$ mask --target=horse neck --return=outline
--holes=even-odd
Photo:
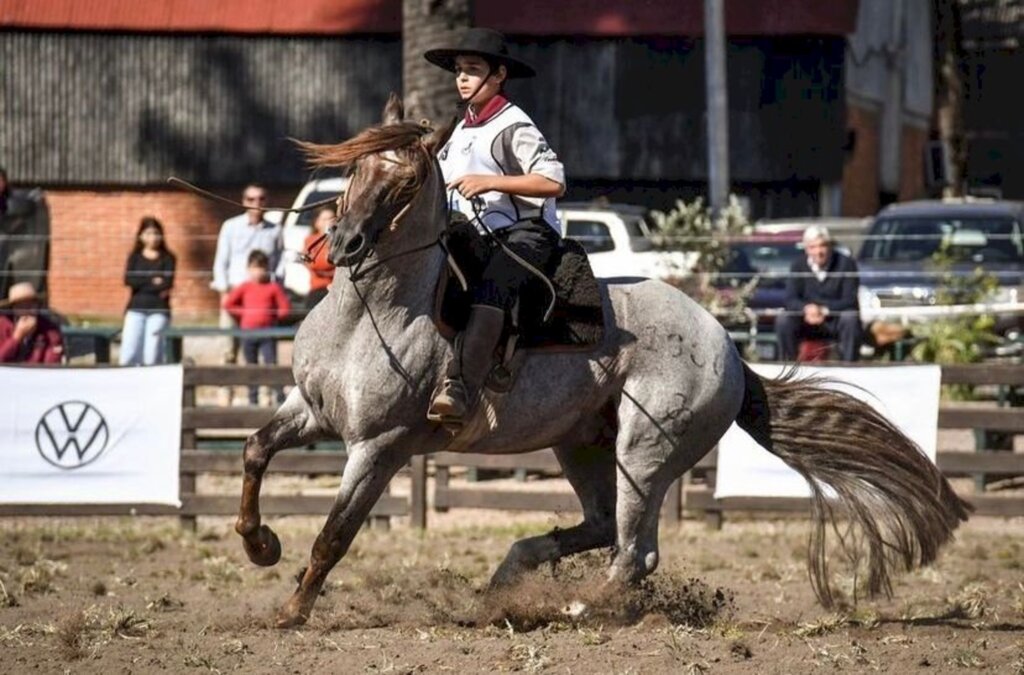
[[[435,165],[394,232],[385,232],[376,248],[375,253],[364,262],[363,267],[369,270],[354,281],[349,276],[354,270],[339,268],[335,276],[334,290],[344,290],[338,295],[346,314],[360,314],[368,308],[372,310],[404,309],[411,315],[427,314],[433,311],[435,287],[445,259],[441,246],[431,246],[446,226],[447,213],[440,178],[440,168]],[[353,283],[359,292],[354,292]]]

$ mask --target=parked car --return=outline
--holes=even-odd
[[[316,209],[300,212],[287,212],[282,222],[282,234],[284,250],[284,261],[283,284],[295,307],[303,307],[310,287],[310,273],[300,258],[304,251],[305,238],[312,232],[312,224],[316,214]],[[348,178],[336,177],[310,181],[305,184],[295,198],[292,208],[299,208],[328,199],[335,199],[343,193],[348,183]]]
[[[563,226],[564,236],[579,241],[585,248],[594,273],[599,277],[618,277],[639,276],[665,280],[688,275],[693,263],[692,258],[683,252],[656,250],[651,237],[652,228],[647,219],[650,210],[640,206],[622,204],[565,202],[558,205],[558,214]]]
[[[26,190],[14,190],[10,197],[6,214],[0,216],[0,298],[6,298],[8,290],[13,283],[30,281],[41,294],[46,292],[50,249],[50,218],[48,206],[42,191],[38,189]]]
[[[828,229],[836,245],[856,256],[872,223],[872,218],[838,217],[802,217],[796,218],[761,219],[755,222],[753,227],[754,233],[790,233],[794,231],[800,232],[813,225],[823,226]]]
[[[999,285],[987,302],[1015,304],[1024,301],[1024,202],[994,200],[961,199],[917,201],[890,205],[876,215],[858,259],[861,275],[860,306],[865,323],[877,318],[915,320],[927,313],[914,309],[934,306],[940,303],[936,288],[943,274],[968,275],[978,268],[995,277]],[[996,331],[1007,336],[1022,331],[1021,313],[1008,313],[998,316]],[[944,272],[936,268],[934,255],[941,250],[951,259],[949,271]]]

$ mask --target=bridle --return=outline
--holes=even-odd
[[[370,249],[355,266],[351,267],[348,275],[353,284],[378,267],[389,261],[429,249],[436,245],[441,245],[441,240],[443,235],[439,234],[435,239],[419,246],[384,257],[375,259],[368,267],[363,267],[364,262],[374,254],[374,247]],[[300,256],[303,262],[310,262],[319,254],[321,249],[326,245],[336,226],[332,226],[329,230],[319,235]],[[397,231],[403,220],[410,210],[413,204],[426,185],[421,185],[411,196],[406,204],[391,219],[387,227],[387,231],[392,233]],[[348,211],[349,191],[331,200],[338,205],[337,214],[339,218]],[[426,148],[420,144],[419,149],[429,161],[429,154]],[[398,164],[404,164],[400,160],[388,158],[381,159]]]

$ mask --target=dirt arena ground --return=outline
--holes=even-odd
[[[263,570],[248,563],[227,519],[202,519],[197,534],[183,533],[172,519],[0,519],[0,673],[138,673],[161,672],[333,673],[468,673],[513,671],[567,673],[648,673],[957,672],[968,670],[1024,674],[1024,521],[978,518],[967,524],[936,566],[900,577],[893,599],[853,602],[854,577],[838,569],[834,584],[845,599],[841,609],[827,612],[815,603],[804,568],[805,521],[731,521],[716,533],[695,522],[662,528],[662,565],[647,588],[605,599],[594,594],[608,551],[582,556],[534,575],[513,593],[497,597],[483,591],[490,574],[515,538],[571,523],[558,517],[464,512],[432,516],[431,529],[422,533],[399,523],[388,532],[363,529],[345,560],[335,569],[307,627],[282,632],[271,627],[274,613],[294,587],[294,575],[304,564],[319,524],[315,518],[270,519],[281,537],[285,555],[277,567]]]

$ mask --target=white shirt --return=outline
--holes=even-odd
[[[280,272],[281,254],[283,249],[280,225],[264,220],[254,226],[250,224],[246,212],[238,216],[225,220],[219,233],[213,269],[213,280],[210,287],[220,292],[225,292],[247,281],[248,256],[253,249],[261,249],[269,258],[269,269],[272,275]]]
[[[446,183],[469,174],[494,175],[516,175],[539,174],[564,186],[564,167],[530,118],[514,104],[509,103],[480,126],[465,127],[465,120],[459,122],[448,141],[438,154],[439,160]],[[496,191],[483,193],[472,201],[464,198],[453,189],[448,195],[450,207],[466,215],[473,222],[479,210],[480,218],[492,230],[508,227],[521,220],[541,217],[561,235],[561,226],[555,210],[555,200],[512,195]]]

